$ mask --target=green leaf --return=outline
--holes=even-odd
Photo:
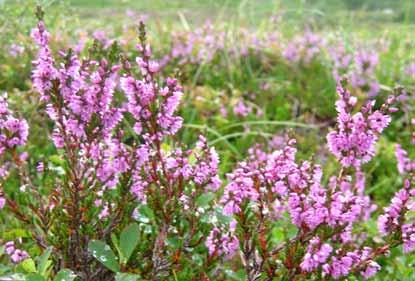
[[[196,200],[196,205],[200,207],[207,207],[211,201],[215,198],[215,194],[214,194],[210,192],[200,195]]]
[[[141,205],[139,208],[139,212],[142,217],[146,219],[147,220],[141,222],[146,223],[147,223],[151,222],[155,220],[155,216],[154,213],[151,208],[146,205]]]
[[[52,263],[48,262],[50,256],[52,251],[52,248],[50,247],[48,248],[47,248],[45,252],[40,256],[37,268],[37,272],[43,275],[45,274],[48,268],[51,264]]]
[[[111,240],[113,244],[117,251],[118,255],[122,261],[122,259],[123,255],[120,249],[118,240],[117,236],[113,233],[112,235],[111,233]]]
[[[13,240],[17,238],[26,238],[31,237],[31,236],[30,232],[24,229],[14,229],[3,233],[2,236],[3,239],[8,240]]]
[[[71,270],[67,269],[63,269],[55,276],[54,281],[72,281],[77,277]]]
[[[37,272],[35,262],[30,258],[23,260],[20,264],[23,269],[27,272],[30,273],[35,273]]]
[[[114,272],[118,272],[120,271],[120,267],[117,261],[117,259],[114,253],[108,245],[101,241],[95,240],[93,240],[89,242],[88,249],[94,258],[95,258],[105,266],[109,269]]]
[[[134,250],[137,246],[139,241],[139,225],[136,223],[132,223],[132,224],[125,228],[122,232],[120,236],[120,249],[122,253],[123,259],[123,263],[127,263],[132,254]]]
[[[6,280],[21,281],[25,281],[27,280],[27,276],[24,275],[19,273],[14,273],[16,274],[5,275],[1,275],[1,278],[5,280],[6,281]]]
[[[35,273],[33,274],[31,274],[27,275],[25,280],[28,281],[45,281],[45,278],[39,274]]]
[[[127,273],[117,273],[115,277],[115,281],[136,281],[138,280],[140,276],[138,275],[131,274]]]
[[[56,155],[51,155],[49,158],[50,161],[54,164],[59,166],[63,166],[65,162],[63,158],[61,156],[54,154]]]

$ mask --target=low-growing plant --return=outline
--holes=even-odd
[[[338,162],[337,172],[323,179],[323,169],[316,159],[301,162],[296,159],[296,140],[290,137],[282,149],[270,151],[259,145],[250,148],[248,157],[227,175],[226,185],[222,186],[219,170],[219,156],[202,135],[192,149],[177,136],[184,120],[176,113],[184,92],[176,78],[162,78],[159,62],[153,59],[143,22],[139,27],[138,55],[134,62],[129,61],[115,42],[107,49],[91,48],[84,59],[70,49],[53,54],[43,19],[43,12],[39,9],[37,15],[40,21],[31,34],[39,49],[37,58],[33,62],[32,81],[53,127],[51,136],[56,152],[48,163],[41,162],[34,168],[25,150],[29,131],[28,121],[15,116],[8,106],[6,97],[0,98],[0,154],[2,161],[0,195],[0,210],[16,218],[29,231],[25,242],[35,244],[33,254],[43,253],[36,260],[30,253],[17,247],[18,241],[8,241],[3,247],[11,262],[24,270],[26,280],[202,280],[325,280],[351,278],[370,278],[382,268],[375,260],[401,244],[405,253],[415,249],[415,225],[411,220],[415,197],[413,163],[400,147],[397,151],[400,171],[405,179],[404,185],[378,219],[379,235],[366,232],[365,226],[373,216],[375,207],[366,193],[364,165],[375,156],[377,143],[381,134],[391,121],[397,97],[392,95],[379,107],[370,99],[362,105],[351,95],[343,81],[338,85],[337,118],[336,126],[327,136],[328,148]]]

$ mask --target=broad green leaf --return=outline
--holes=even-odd
[[[118,240],[117,236],[113,233],[112,235],[111,233],[111,240],[113,244],[117,251],[118,255],[122,261],[122,259],[123,255],[120,249]]]
[[[40,256],[37,268],[37,272],[41,274],[42,275],[44,275],[51,263],[49,262],[48,261],[52,251],[52,248],[50,247],[46,249],[44,253]]]
[[[25,275],[18,273],[14,274],[8,275],[1,275],[0,279],[4,279],[4,281],[26,281],[27,279],[27,277]]]
[[[42,275],[35,273],[27,275],[25,280],[28,281],[46,281],[44,277]]]
[[[29,273],[33,273],[37,272],[35,262],[30,258],[23,260],[20,264],[23,269],[27,272]]]
[[[207,207],[211,201],[215,198],[215,195],[213,193],[209,192],[201,195],[196,199],[196,205],[199,207]]]
[[[114,253],[111,249],[110,246],[101,241],[95,240],[93,240],[89,242],[88,249],[94,258],[95,258],[102,263],[106,267],[114,272],[118,272],[120,271],[120,267],[118,263],[117,259]]]
[[[54,281],[72,281],[77,277],[71,270],[67,269],[63,269],[55,276]]]
[[[49,159],[52,163],[57,165],[59,166],[63,166],[65,162],[65,161],[61,156],[57,155],[51,155],[49,158]]]
[[[123,259],[123,263],[127,263],[129,259],[135,248],[136,248],[139,241],[139,226],[137,223],[133,223],[127,227],[123,230],[120,236],[120,249],[122,253]]]
[[[127,273],[117,273],[115,277],[115,281],[135,281],[139,280],[140,275],[136,275]]]
[[[17,238],[26,238],[31,237],[31,236],[30,232],[24,229],[14,229],[3,233],[2,236],[3,239],[8,240],[13,240]]]
[[[139,213],[137,217],[136,218],[138,221],[142,223],[149,224],[155,220],[155,216],[153,211],[146,205],[141,205],[139,208]]]

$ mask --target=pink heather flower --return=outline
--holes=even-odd
[[[379,62],[377,53],[373,51],[369,51],[361,50],[355,54],[355,69],[351,72],[350,77],[351,83],[354,88],[359,88],[364,91],[368,93],[369,97],[376,96],[380,89],[380,86],[378,82],[375,77],[375,69]]]
[[[401,237],[403,244],[404,252],[412,252],[415,248],[415,224],[411,223],[405,223],[405,215],[407,211],[411,211],[415,210],[414,195],[415,197],[415,189],[411,189],[411,183],[409,180],[405,180],[404,187],[396,193],[392,200],[390,205],[384,208],[384,214],[380,215],[378,219],[378,226],[379,232],[383,235],[393,235],[400,230],[402,237]]]
[[[318,237],[314,237],[314,238],[310,240],[310,244],[308,245],[306,254],[304,255],[302,263],[300,265],[301,269],[305,271],[310,272],[314,270],[319,266],[325,263],[333,249],[329,244],[325,243],[326,244],[321,244],[320,240]]]
[[[27,252],[23,250],[18,249],[14,249],[16,250],[10,255],[10,257],[13,263],[17,264],[28,258],[29,258],[29,256]]]
[[[384,214],[379,216],[378,221],[378,228],[381,234],[386,235],[391,233],[395,231],[399,227],[401,219],[405,212],[407,203],[410,198],[410,194],[407,188],[403,188],[395,194],[389,206],[384,208]]]
[[[283,51],[283,55],[287,60],[292,62],[299,63],[309,64],[312,60],[316,58],[319,53],[320,53],[322,48],[325,44],[324,39],[318,35],[310,31],[306,31],[302,36],[298,36],[293,39],[286,47]]]
[[[352,166],[358,169],[362,164],[371,160],[375,153],[375,145],[381,132],[387,127],[391,120],[390,116],[385,114],[379,110],[372,112],[373,103],[369,103],[358,112],[352,115],[352,110],[355,106],[356,102],[356,98],[351,96],[348,91],[339,85],[337,90],[340,98],[336,103],[336,108],[338,113],[337,122],[338,129],[330,132],[327,136],[327,140],[329,149],[339,160],[343,167],[347,167]]]
[[[44,163],[43,162],[39,162],[36,167],[37,171],[40,173],[42,173],[44,170]]]
[[[350,273],[352,269],[363,267],[363,270],[360,272],[365,279],[369,278],[379,270],[380,266],[376,263],[371,260],[369,256],[372,252],[372,249],[368,247],[365,247],[361,250],[357,250],[344,254],[341,256],[332,256],[329,263],[323,264],[323,275],[329,275],[335,279],[339,279],[346,276]],[[338,250],[336,253],[340,252]]]
[[[13,241],[8,241],[10,242],[6,242],[5,245],[5,250],[6,254],[11,255],[15,250],[15,246]]]
[[[246,105],[242,99],[240,100],[239,100],[237,104],[234,108],[234,114],[238,116],[245,117],[252,111],[252,108]]]
[[[378,65],[379,61],[378,55],[377,53],[373,51],[369,51],[361,50],[356,54],[355,59],[355,64],[358,71],[362,73],[365,72],[373,73],[374,69]]]
[[[31,33],[32,37],[39,46],[39,50],[38,54],[37,59],[33,61],[34,66],[34,70],[32,72],[32,79],[34,88],[41,94],[41,99],[47,101],[50,97],[50,91],[52,88],[52,81],[57,79],[58,72],[54,65],[54,60],[52,56],[51,51],[48,45],[49,37],[49,33],[45,29],[43,21],[39,21],[37,28],[33,29]]]
[[[381,266],[377,263],[376,262],[371,260],[372,261],[369,261],[366,267],[362,272],[361,270],[361,274],[365,280],[366,280],[374,276],[381,268]]]
[[[213,24],[207,22],[202,27],[190,32],[179,32],[173,34],[172,47],[169,54],[162,59],[162,65],[165,66],[171,61],[176,61],[180,64],[195,64],[204,63],[212,61],[218,52],[224,50],[225,44],[225,32],[219,30],[215,30]]]
[[[402,145],[397,144],[395,147],[395,155],[398,163],[397,166],[398,170],[401,175],[409,173],[415,170],[415,162],[408,158],[407,153],[401,146]]]
[[[4,244],[6,254],[10,256],[11,261],[16,264],[17,264],[26,259],[30,257],[29,256],[27,252],[23,250],[17,249],[13,241],[10,241]]]
[[[208,249],[210,255],[223,256],[226,258],[231,258],[236,252],[239,248],[239,241],[234,233],[236,229],[236,223],[235,219],[230,221],[228,228],[222,226],[213,228],[210,233],[206,240],[205,244]]]
[[[371,129],[379,133],[381,133],[385,127],[386,128],[388,126],[391,120],[391,117],[387,115],[383,114],[379,111],[376,111],[368,117],[368,120],[370,129]]]
[[[221,200],[221,202],[224,206],[223,211],[225,215],[231,215],[237,213],[241,211],[241,205],[244,200],[249,200],[253,202],[257,201],[259,194],[257,190],[255,189],[254,184],[252,177],[255,172],[250,169],[245,163],[241,163],[238,169],[237,169],[232,173],[227,175],[230,182],[225,188],[225,190]]]
[[[403,225],[402,226],[402,233],[403,249],[406,254],[415,250],[415,224],[405,224]]]
[[[216,151],[213,147],[211,148],[208,147],[206,139],[204,136],[199,136],[199,140],[196,144],[196,150],[194,154],[195,158],[199,160],[193,167],[192,177],[194,182],[198,185],[205,185],[207,190],[215,191],[218,190],[222,183],[218,176],[219,157]],[[183,170],[184,173],[187,170]]]
[[[25,47],[23,45],[14,43],[10,45],[9,53],[12,57],[16,57],[20,56],[24,53],[25,49]]]
[[[12,116],[12,112],[8,108],[7,98],[4,94],[4,96],[0,97],[0,155],[4,153],[7,150],[15,148],[19,146],[25,145],[27,141],[29,128],[26,120],[22,119],[18,119]]]
[[[338,279],[349,274],[350,271],[353,263],[353,260],[349,257],[344,257],[340,258],[342,259],[338,259],[335,257],[332,258],[331,266],[325,265],[327,266],[323,266],[323,269],[325,273],[330,274],[333,278]]]
[[[3,209],[6,203],[6,199],[4,197],[0,196],[0,210]]]
[[[340,81],[342,76],[346,74],[349,69],[350,66],[353,58],[351,54],[347,52],[345,46],[341,43],[337,46],[328,49],[330,55],[333,62],[333,75],[336,81],[338,82]]]
[[[103,219],[108,217],[110,213],[109,214],[109,209],[108,204],[104,204],[104,205],[101,211],[98,216],[99,219]]]
[[[408,65],[406,69],[406,73],[413,79],[415,79],[415,63],[412,63]]]

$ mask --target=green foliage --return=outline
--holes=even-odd
[[[120,243],[119,247],[120,251],[120,259],[122,264],[126,264],[130,258],[134,250],[138,244],[139,242],[139,226],[137,223],[133,223],[128,226],[121,232],[120,239]]]
[[[103,242],[101,241],[93,240],[89,242],[88,248],[92,256],[95,258],[106,267],[112,271],[115,272],[119,272],[120,270],[120,266],[116,257],[110,246]]]

